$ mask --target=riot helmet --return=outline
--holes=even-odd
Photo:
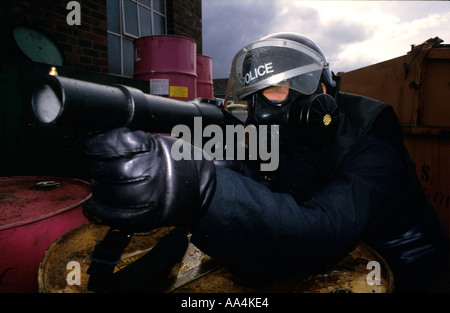
[[[233,59],[226,99],[235,103],[239,103],[249,95],[257,91],[272,86],[282,86],[289,81],[289,88],[306,95],[312,94],[316,91],[321,80],[329,87],[334,87],[336,84],[332,77],[328,62],[320,48],[310,39],[305,36],[293,33],[277,33],[263,38],[241,49]]]
[[[323,140],[335,128],[338,116],[336,103],[333,97],[322,92],[321,81],[325,84],[328,90],[337,87],[329,68],[329,64],[320,48],[308,37],[293,33],[277,33],[263,38],[241,49],[233,59],[225,102],[226,107],[229,111],[246,106],[250,110],[247,124],[263,125],[276,124],[280,125],[280,131],[288,133],[302,143],[316,143]]]

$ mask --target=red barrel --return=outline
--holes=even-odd
[[[87,222],[82,211],[82,204],[88,200],[91,196],[89,184],[83,181],[73,179],[50,177],[33,177],[0,177],[0,293],[9,292],[38,292],[38,271],[41,260],[45,252],[56,239],[66,232]]]
[[[212,60],[210,57],[202,55],[197,55],[197,97],[205,98],[206,99],[210,99],[214,97],[213,83],[212,70]]]
[[[138,79],[150,81],[150,93],[156,95],[165,96],[176,100],[189,101],[197,96],[197,86],[196,53],[197,47],[195,41],[185,37],[169,35],[162,35],[158,36],[150,36],[142,37],[134,41],[135,57],[134,77]]]

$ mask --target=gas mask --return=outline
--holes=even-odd
[[[280,145],[282,147],[294,142],[316,148],[325,145],[332,138],[336,128],[338,120],[338,114],[337,105],[333,97],[319,91],[311,95],[305,95],[289,88],[284,98],[282,93],[274,98],[272,93],[266,93],[264,91],[259,91],[251,95],[250,105],[250,114],[246,124],[258,126],[261,125],[279,125],[279,132],[278,136]],[[269,130],[268,138],[272,137]]]

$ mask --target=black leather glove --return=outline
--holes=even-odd
[[[91,167],[91,187],[93,198],[83,206],[84,215],[91,221],[107,225],[116,229],[132,232],[142,232],[164,226],[193,226],[205,212],[213,196],[216,182],[215,177],[215,167],[212,161],[202,160],[194,160],[194,149],[199,149],[191,145],[191,160],[185,160],[175,161],[171,156],[171,147],[177,139],[166,136],[154,135],[141,131],[132,131],[126,128],[120,128],[95,136],[87,142],[85,153],[92,158]]]

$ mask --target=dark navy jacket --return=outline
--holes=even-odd
[[[236,274],[253,281],[264,282],[294,274],[309,274],[324,270],[338,262],[361,242],[366,242],[384,257],[393,271],[397,291],[419,291],[427,287],[438,274],[445,261],[448,250],[447,238],[440,222],[417,178],[407,152],[403,145],[399,123],[391,107],[369,98],[347,94],[339,94],[338,103],[340,118],[336,138],[322,150],[313,150],[303,147],[280,155],[280,165],[275,179],[268,185],[257,180],[224,168],[217,167],[217,185],[215,195],[209,208],[193,233],[192,242],[202,250],[223,264]]]

